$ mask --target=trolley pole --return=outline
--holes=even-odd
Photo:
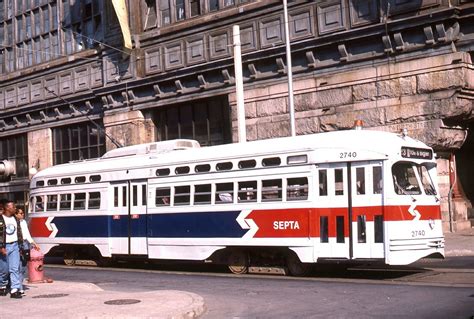
[[[239,25],[233,25],[233,36],[234,58],[234,66],[236,89],[237,115],[238,129],[238,135],[239,143],[246,142],[246,131],[245,114],[244,99],[243,82],[242,61],[241,52],[240,29]]]
[[[288,98],[289,106],[290,124],[290,128],[291,136],[296,136],[295,121],[294,101],[293,92],[293,86],[292,67],[291,50],[291,46],[289,32],[289,24],[287,4],[287,0],[283,0],[284,12],[284,27],[285,31],[286,53],[287,68],[288,86]]]

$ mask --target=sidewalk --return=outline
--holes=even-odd
[[[27,296],[21,299],[12,299],[8,296],[0,296],[0,318],[112,318],[196,318],[202,315],[206,310],[203,298],[198,295],[183,291],[161,290],[139,293],[133,293],[106,291],[91,283],[81,283],[56,281],[52,283],[28,284]]]
[[[445,253],[446,257],[465,256],[474,256],[474,228],[470,228],[465,230],[453,233],[448,232],[444,234],[445,238]]]

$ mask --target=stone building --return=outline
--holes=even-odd
[[[241,31],[243,59],[247,139],[254,140],[289,135],[289,125],[283,7],[280,0],[126,0],[133,47],[125,50],[121,28],[111,1],[85,0],[0,0],[0,158],[5,160],[1,166],[0,194],[18,201],[27,200],[29,172],[73,160],[97,157],[120,144],[126,145],[178,138],[194,138],[204,146],[237,142],[237,131],[232,40],[232,25],[239,24]],[[474,197],[473,165],[474,155],[473,116],[474,84],[474,2],[466,0],[332,0],[328,1],[289,1],[289,25],[292,53],[297,135],[352,128],[355,119],[363,120],[366,128],[397,132],[403,129],[432,146],[437,153],[445,230],[457,230],[470,226],[471,201]]]

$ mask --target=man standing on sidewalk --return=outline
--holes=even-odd
[[[13,201],[7,201],[4,206],[3,216],[3,231],[0,229],[0,233],[3,233],[3,243],[1,247],[1,255],[2,263],[6,262],[8,265],[8,270],[10,278],[11,287],[10,296],[12,298],[22,298],[20,291],[22,287],[20,271],[20,250],[19,243],[23,242],[20,224],[14,215],[15,215],[16,209],[15,205]],[[3,276],[3,283],[4,281],[6,276]]]
[[[5,249],[6,244],[5,239],[6,241],[5,223],[3,217],[4,200],[2,199],[0,202],[0,296],[4,296],[7,294],[8,276],[8,266],[6,254],[6,247]]]

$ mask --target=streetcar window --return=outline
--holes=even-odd
[[[138,187],[137,185],[133,185],[132,188],[132,206],[137,206],[138,200]]]
[[[361,215],[357,216],[357,221],[358,239],[358,243],[366,243],[366,216],[364,215]]]
[[[198,173],[209,172],[211,168],[212,167],[208,164],[202,164],[200,165],[196,165],[195,168],[195,172]]]
[[[142,187],[142,206],[146,206],[147,204],[147,196],[146,185],[143,184]]]
[[[85,176],[80,176],[75,178],[75,183],[85,183],[86,179]]]
[[[336,169],[334,170],[335,176],[335,195],[343,195],[344,193],[343,169]]]
[[[99,209],[100,207],[100,198],[101,200],[100,192],[90,192],[89,194],[88,209]]]
[[[57,185],[58,182],[57,179],[51,179],[49,180],[48,180],[47,184],[51,186]]]
[[[114,187],[114,207],[118,207],[119,197],[118,199],[119,195],[119,189],[118,187]]]
[[[100,182],[101,180],[101,176],[99,175],[92,175],[89,177],[89,181],[92,182]]]
[[[190,186],[176,186],[175,188],[174,201],[174,205],[186,205],[190,204]]]
[[[377,243],[383,243],[383,216],[381,215],[375,215],[374,218],[374,242]]]
[[[301,164],[307,163],[308,161],[307,155],[295,155],[293,156],[288,156],[287,161],[287,163],[288,165]]]
[[[75,194],[74,195],[74,210],[81,210],[85,209],[86,195],[85,193],[77,193]]]
[[[164,168],[160,169],[157,169],[156,172],[156,176],[166,176],[170,175],[170,169],[168,168]]]
[[[175,172],[176,175],[187,174],[190,172],[190,167],[188,166],[183,166],[179,167],[176,167]]]
[[[320,242],[323,243],[327,243],[329,242],[328,229],[328,217],[326,216],[320,216]]]
[[[343,243],[345,242],[344,229],[344,216],[336,216],[336,239],[337,243]]]
[[[361,167],[357,168],[356,169],[356,180],[357,194],[360,195],[364,195],[365,193],[365,168]]]
[[[215,203],[217,204],[228,203],[232,203],[233,201],[233,183],[218,183],[220,184],[216,184],[216,190]]]
[[[122,186],[122,207],[126,207],[127,205],[127,188],[126,186]]]
[[[323,169],[325,170],[319,170],[319,196],[327,196],[328,194],[328,189],[327,174],[327,170]]]
[[[211,184],[206,184],[202,185],[195,185],[194,200],[194,204],[210,204],[211,202],[211,194],[212,196],[211,189]]]
[[[373,193],[376,194],[381,194],[382,192],[382,168],[379,166],[374,166],[373,169]]]
[[[404,162],[398,162],[393,165],[392,170],[392,175],[394,184],[395,192],[399,195],[413,195],[422,194],[416,177],[414,166],[412,163]]]
[[[428,169],[425,165],[427,164],[422,164],[424,165],[419,165],[417,166],[419,175],[425,192],[428,195],[435,195],[437,194],[435,189],[434,184],[428,171]]]
[[[269,158],[264,158],[262,161],[262,166],[267,167],[273,166],[277,166],[281,165],[281,159],[278,157],[273,157]]]
[[[58,196],[56,195],[48,195],[47,198],[47,203],[46,208],[47,206],[47,211],[56,211],[58,206]]]
[[[37,181],[36,183],[36,187],[40,187],[44,186],[44,181],[40,180],[42,181]]]
[[[60,197],[60,210],[71,210],[72,196],[71,194],[61,194]]]
[[[62,178],[61,180],[61,184],[71,184],[71,178]]]
[[[262,183],[262,201],[281,201],[282,199],[282,180],[280,179],[276,179],[272,180],[263,180]]]
[[[306,200],[308,197],[308,180],[305,176],[300,178],[288,178],[287,181],[287,200]]]
[[[40,212],[44,211],[44,207],[43,198],[40,196],[36,196],[35,199],[36,199],[35,202],[35,212]]]
[[[238,182],[238,202],[253,202],[257,201],[257,182],[255,181],[246,181],[242,182]]]
[[[218,163],[216,166],[216,170],[221,171],[227,170],[231,170],[233,167],[233,163],[231,162],[221,162],[223,163]]]
[[[254,160],[242,160],[244,161],[240,161],[238,165],[240,169],[245,169],[252,168],[256,167],[256,161]]]
[[[157,188],[155,191],[155,205],[158,206],[169,206],[170,204],[170,188],[168,187],[164,188]]]

